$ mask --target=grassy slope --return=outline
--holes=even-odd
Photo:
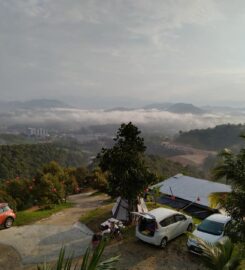
[[[46,218],[52,215],[53,214],[58,212],[64,209],[72,207],[74,205],[71,203],[62,203],[64,204],[56,205],[54,208],[45,210],[28,211],[28,210],[17,212],[17,217],[14,223],[14,225],[19,226],[30,224],[42,219]]]
[[[80,218],[80,222],[81,222],[87,225],[90,229],[94,231],[98,231],[99,229],[100,224],[104,222],[106,220],[112,216],[111,212],[113,205],[113,203],[108,203],[110,204],[105,205],[90,211],[85,214]]]

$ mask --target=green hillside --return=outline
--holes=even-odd
[[[0,145],[4,145],[21,144],[33,144],[38,143],[37,139],[33,138],[30,138],[26,136],[18,134],[0,134]]]
[[[86,157],[80,149],[74,149],[75,147],[72,149],[63,144],[41,143],[39,144],[32,144],[10,145],[0,145],[0,179],[7,179],[14,178],[18,176],[25,177],[31,177],[45,164],[53,160],[57,161],[60,165],[65,166],[80,166],[86,164]]]
[[[12,179],[18,176],[21,177],[33,177],[42,166],[54,160],[58,162],[63,167],[72,166],[76,167],[88,165],[89,156],[95,156],[102,147],[99,142],[95,149],[88,151],[88,146],[79,143],[71,138],[56,140],[56,142],[50,143],[22,144],[0,145],[0,179]],[[202,176],[200,172],[195,168],[188,166],[182,166],[181,164],[168,160],[161,156],[158,157],[159,151],[155,151],[150,146],[151,152],[150,150],[147,156],[147,165],[152,172],[157,174],[157,177],[166,178],[178,173],[182,173],[194,176]],[[90,169],[95,167],[97,163],[90,164]]]
[[[198,129],[192,130],[188,132],[180,132],[178,136],[175,140],[176,142],[193,146],[193,147],[208,150],[216,150],[218,151],[228,147],[232,148],[236,147],[240,148],[243,142],[239,136],[243,133],[245,133],[245,125],[224,124],[226,125],[219,125],[213,128],[203,129]]]
[[[180,173],[191,176],[196,177],[204,177],[204,176],[203,172],[194,167],[188,166],[184,166],[179,163],[168,160],[166,158],[154,155],[148,155],[146,158],[146,162],[148,167],[152,172],[156,174],[158,178],[165,179],[177,174]]]

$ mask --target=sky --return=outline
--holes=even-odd
[[[137,106],[157,102],[189,102],[199,105],[220,105],[241,106],[245,101],[245,2],[241,0],[151,0],[4,0],[0,0],[0,100],[24,100],[38,98],[54,98],[73,103],[79,103],[88,108],[92,107]]]

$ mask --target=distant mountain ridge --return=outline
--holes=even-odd
[[[10,111],[22,109],[40,109],[59,108],[71,108],[72,106],[65,104],[65,103],[58,100],[50,99],[32,99],[34,100],[24,101],[10,101],[8,102],[4,101],[0,101],[0,111],[2,112],[6,111]]]
[[[177,103],[175,104],[174,104],[167,109],[167,111],[175,113],[188,113],[197,114],[201,114],[205,113],[205,111],[201,109],[200,108],[193,105],[194,104],[182,103]]]
[[[124,112],[122,111],[131,111],[136,109],[132,108],[120,107],[114,107],[116,108],[106,109],[103,111],[107,112],[120,111]]]
[[[205,110],[193,105],[194,104],[184,103],[154,103],[156,104],[152,104],[142,107],[145,109],[158,109],[156,110],[166,111],[174,113],[178,113],[178,114],[182,113],[201,114],[205,113]]]
[[[156,109],[165,111],[166,110],[174,104],[172,103],[166,102],[164,103],[155,103],[144,106],[143,109]]]
[[[59,108],[72,107],[68,105],[61,101],[52,99],[35,99],[33,100],[27,101],[22,103],[21,105],[24,107],[29,108]]]

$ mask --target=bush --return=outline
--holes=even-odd
[[[13,197],[8,194],[3,190],[0,190],[0,202],[4,202],[8,203],[11,208],[16,211],[17,207],[17,203],[16,202],[13,198]]]

